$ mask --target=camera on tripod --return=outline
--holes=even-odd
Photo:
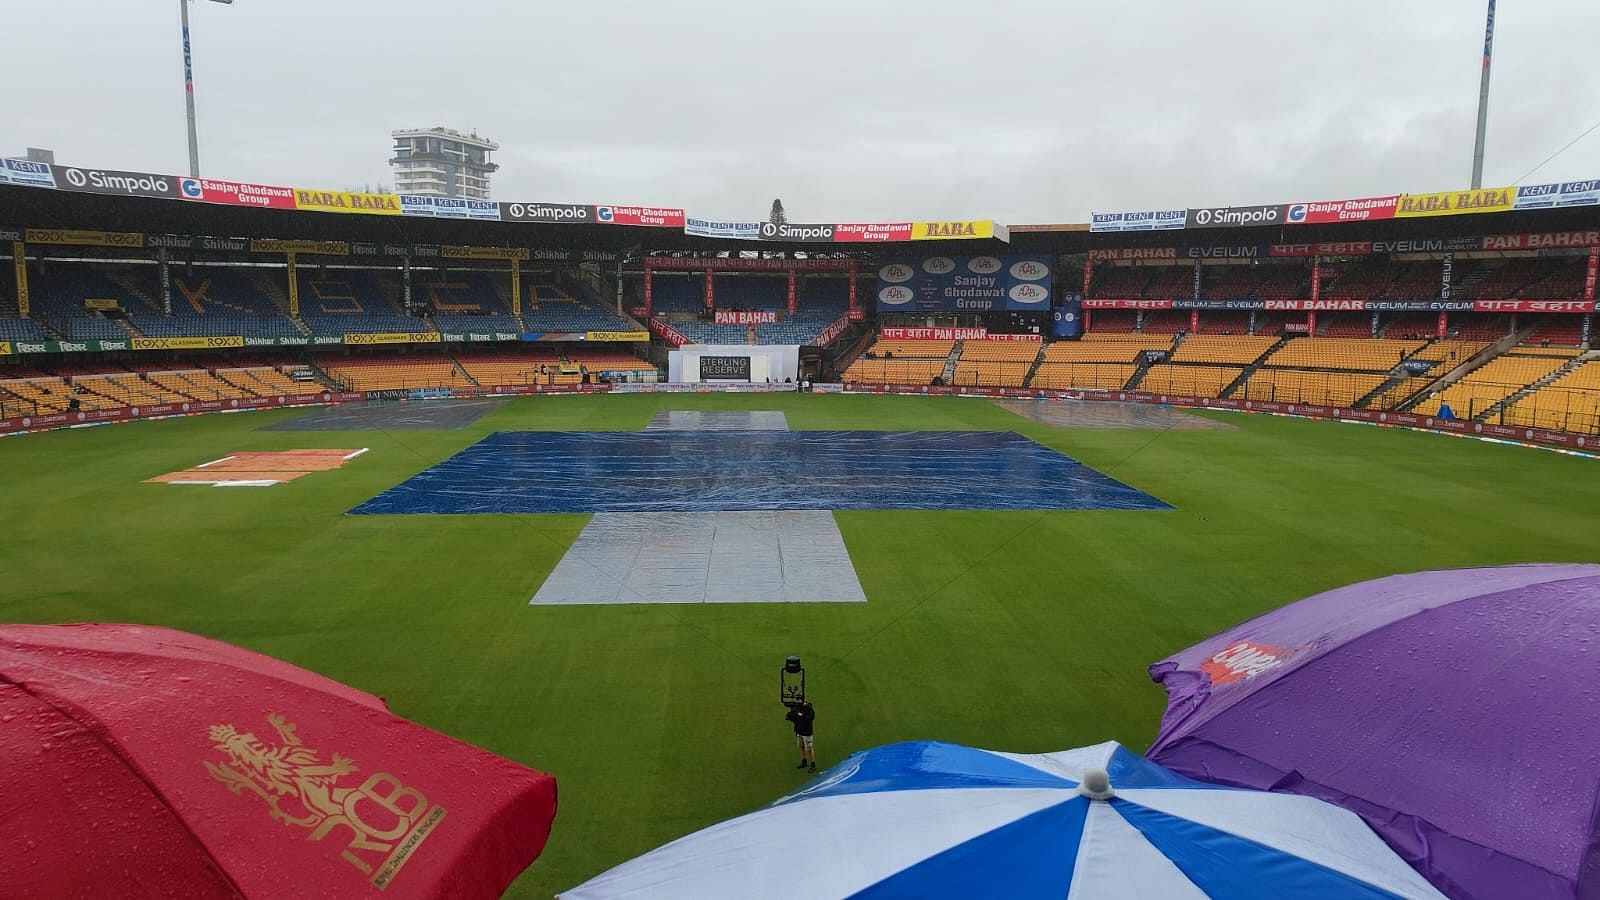
[[[805,702],[805,671],[799,656],[788,656],[780,670],[780,700],[786,707],[793,707]]]

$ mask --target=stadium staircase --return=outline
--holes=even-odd
[[[1423,385],[1414,393],[1394,407],[1396,411],[1410,411],[1421,402],[1511,349],[1528,337],[1535,330],[1535,326],[1529,326],[1512,334],[1508,334],[1434,380]]]
[[[1051,342],[1045,340],[1039,341],[1039,349],[1034,359],[1024,375],[1022,382],[1024,386],[1031,384],[1034,376],[1046,357],[1046,350]]]
[[[129,271],[121,269],[114,269],[106,273],[106,278],[145,306],[144,310],[127,310],[128,315],[135,315],[141,312],[159,315],[165,315],[166,311],[144,284]]]
[[[125,318],[108,318],[109,321],[122,331],[130,338],[141,338],[146,336],[140,330],[135,327],[129,319]]]
[[[1245,366],[1237,377],[1219,391],[1219,397],[1228,397],[1238,390],[1258,371],[1265,361],[1290,341],[1293,337],[1285,335],[1281,337],[1254,360]]]
[[[1183,335],[1180,335],[1171,348],[1163,356],[1157,357],[1148,352],[1141,353],[1139,362],[1122,389],[1127,390],[1136,390],[1147,374],[1152,365],[1156,364],[1170,357],[1173,349],[1182,342]]]
[[[947,384],[954,384],[957,363],[963,351],[965,342],[959,340],[954,343],[950,352],[947,357],[944,368],[941,373],[942,383]]]
[[[461,364],[459,360],[452,356],[447,355],[456,373],[463,377],[470,385],[481,387],[481,383]]]
[[[269,301],[280,315],[293,323],[302,336],[311,336],[313,332],[309,325],[299,318],[289,314],[289,305],[285,283],[280,283],[279,279],[258,276],[254,280],[256,286]]]
[[[1493,417],[1514,406],[1521,400],[1573,371],[1592,359],[1600,358],[1600,353],[1591,351],[1580,354],[1568,361],[1558,369],[1512,393],[1473,417],[1473,421],[1490,421]]]
[[[1413,377],[1407,370],[1406,365],[1420,356],[1425,351],[1439,342],[1435,337],[1412,353],[1403,358],[1388,374],[1386,380],[1369,393],[1358,398],[1351,403],[1351,408],[1367,408],[1369,404]]]

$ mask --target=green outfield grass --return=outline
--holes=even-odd
[[[1031,753],[1114,739],[1141,751],[1155,733],[1164,697],[1144,675],[1147,664],[1245,618],[1329,587],[1408,570],[1528,561],[1600,561],[1600,461],[1406,431],[1239,414],[1207,413],[1236,429],[1183,431],[1054,430],[976,399],[769,395],[636,395],[517,399],[463,431],[261,432],[259,426],[301,413],[289,410],[137,423],[0,440],[0,587],[5,621],[129,621],[175,626],[266,652],[385,697],[397,713],[558,776],[561,805],[549,847],[510,895],[543,897],[686,832],[756,807],[804,783],[774,685],[784,655],[804,656],[818,713],[817,750],[824,766],[857,749],[901,739],[938,739]],[[530,608],[527,602],[586,521],[577,515],[347,517],[344,511],[496,430],[634,430],[665,409],[780,409],[793,429],[997,429],[1021,432],[1176,506],[1173,512],[849,512],[836,515],[870,602],[860,604]],[[144,485],[141,480],[241,450],[371,447],[343,469],[262,490]]]

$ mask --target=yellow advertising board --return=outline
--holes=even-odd
[[[918,222],[912,223],[911,240],[987,239],[995,237],[995,223],[991,220],[962,220],[958,221]]]
[[[0,341],[0,355],[11,355],[13,351],[11,342],[7,341]]]
[[[208,336],[206,337],[182,337],[136,338],[130,340],[130,349],[137,351],[170,350],[222,349],[243,347],[245,345],[243,336]]]
[[[585,340],[597,342],[647,342],[651,339],[648,331],[590,331],[585,333]]]
[[[298,253],[328,255],[349,255],[349,242],[341,241],[291,240],[279,239],[253,239],[250,246],[251,252],[266,253]]]
[[[1508,211],[1513,208],[1517,191],[1515,187],[1497,187],[1422,194],[1404,194],[1400,196],[1395,213],[1395,218],[1405,218]]]
[[[19,316],[23,318],[31,317],[31,302],[26,261],[25,243],[16,240],[12,244],[12,254],[14,266],[15,286],[15,293]]]
[[[293,193],[297,210],[385,215],[401,215],[400,197],[395,194],[379,194],[315,190],[295,188]]]
[[[115,247],[144,247],[144,237],[141,233],[121,232],[110,232],[74,229],[42,229],[30,228],[25,231],[25,242],[37,244]]]
[[[406,332],[404,333],[344,333],[343,338],[344,345],[412,344],[417,343],[437,343],[441,341],[441,335],[436,332]]]
[[[90,309],[110,310],[119,308],[119,304],[117,300],[113,299],[91,299],[83,300],[84,307]]]
[[[506,248],[463,246],[447,246],[440,247],[440,256],[444,258],[469,259],[524,260],[530,259],[530,252],[528,248]]]

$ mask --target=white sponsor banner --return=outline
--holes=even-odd
[[[500,221],[501,217],[499,204],[493,201],[476,200],[410,195],[400,195],[402,215]]]
[[[684,232],[689,235],[715,238],[757,240],[761,238],[762,222],[741,222],[713,221],[687,217],[685,221]]]
[[[57,187],[49,164],[21,159],[8,159],[0,160],[0,183],[5,183],[29,186],[52,188]]]
[[[1534,209],[1600,205],[1600,179],[1582,181],[1522,186],[1518,188],[1513,209]]]
[[[1183,209],[1109,213],[1093,213],[1090,230],[1097,233],[1116,232],[1170,230],[1179,230],[1184,229],[1187,211]]]

